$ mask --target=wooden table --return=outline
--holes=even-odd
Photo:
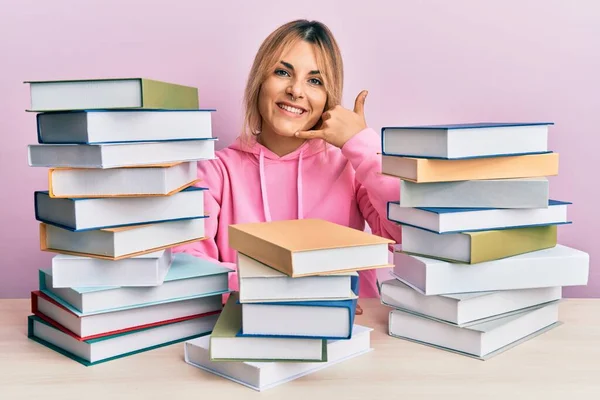
[[[361,299],[364,315],[356,317],[356,322],[373,328],[372,343],[374,351],[260,393],[186,364],[183,360],[183,343],[177,344],[90,367],[85,367],[28,339],[26,335],[26,317],[29,313],[29,300],[0,300],[0,399],[121,399],[237,399],[254,398],[315,400],[321,398],[342,399],[416,399],[421,398],[444,399],[576,399],[579,395],[600,398],[600,299],[568,299],[561,302],[560,317],[565,324],[486,361],[477,360],[391,337],[387,335],[388,308],[373,299]]]

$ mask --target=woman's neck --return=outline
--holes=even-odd
[[[302,145],[306,140],[294,137],[290,137],[282,136],[268,130],[265,130],[259,134],[256,140],[261,144],[280,157],[284,156],[294,151]]]

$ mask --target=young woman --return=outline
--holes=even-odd
[[[199,162],[199,185],[209,189],[205,194],[205,209],[209,217],[206,221],[206,240],[176,248],[199,257],[215,260],[235,270],[236,252],[228,246],[228,226],[232,224],[263,221],[310,218],[323,219],[364,231],[366,221],[374,234],[401,242],[401,229],[386,218],[386,202],[399,199],[399,180],[381,175],[380,136],[365,122],[364,107],[367,92],[363,91],[357,96],[353,111],[340,106],[343,82],[343,64],[339,48],[329,29],[321,23],[298,20],[283,25],[268,36],[259,49],[249,75],[245,92],[245,120],[243,132],[231,146],[217,152],[217,159]],[[375,270],[360,271],[360,297],[378,297]],[[237,274],[231,274],[230,288],[238,290]]]

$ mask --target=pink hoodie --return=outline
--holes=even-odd
[[[216,152],[217,159],[198,162],[198,176],[201,180],[198,185],[209,189],[205,194],[205,211],[209,216],[206,220],[206,239],[201,241],[173,248],[175,252],[186,252],[196,256],[217,261],[235,270],[236,252],[228,245],[228,228],[229,224],[290,219],[315,218],[323,219],[364,231],[366,219],[373,233],[401,243],[401,229],[394,223],[387,220],[386,207],[388,201],[398,201],[400,194],[400,179],[381,175],[380,137],[374,130],[367,128],[355,135],[340,149],[319,140],[308,140],[292,153],[279,157],[258,142],[250,148],[241,144],[239,137],[233,145]],[[360,297],[378,297],[375,270],[360,271]],[[230,278],[230,289],[238,290],[237,273],[231,273]]]

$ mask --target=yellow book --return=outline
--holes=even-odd
[[[229,225],[229,244],[232,248],[285,274],[292,277],[316,275],[392,266],[388,263],[388,245],[396,242],[373,234],[319,219],[300,219],[279,221]]]
[[[440,182],[473,180],[521,178],[538,177],[558,175],[559,159],[559,153],[547,153],[543,154],[474,158],[468,159],[430,159],[392,156],[382,155],[382,174],[393,176],[409,181],[418,183],[427,182]]]
[[[409,254],[454,262],[469,264],[475,264],[487,261],[491,261],[540,250],[555,247],[557,243],[557,225],[553,225],[473,232],[440,234],[409,226],[402,226],[402,252]]]

